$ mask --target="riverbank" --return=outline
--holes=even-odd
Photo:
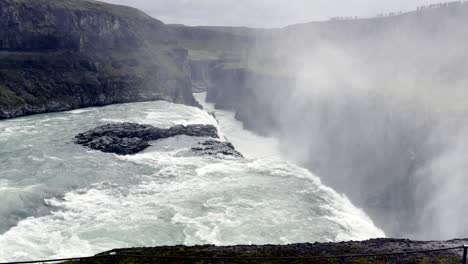
[[[82,260],[76,263],[276,263],[407,263],[449,263],[461,263],[463,248],[454,249],[468,242],[468,240],[430,241],[415,241],[399,239],[373,239],[360,242],[354,241],[348,242],[281,245],[247,246],[235,246],[219,247],[211,245],[189,247],[185,246],[119,249],[98,254],[101,258]],[[417,253],[390,255],[380,255],[401,252],[414,252],[421,251]],[[358,257],[352,255],[379,255],[381,256]],[[349,256],[342,258],[329,256]],[[439,251],[432,250],[447,249]]]

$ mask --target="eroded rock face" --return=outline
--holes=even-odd
[[[153,141],[166,138],[182,135],[197,137],[206,137],[211,139],[199,143],[199,145],[190,149],[198,155],[216,155],[220,154],[237,157],[242,157],[242,154],[235,150],[234,146],[228,142],[218,141],[212,139],[219,138],[216,127],[209,125],[187,125],[189,126],[180,125],[174,126],[167,129],[152,127],[154,126],[134,123],[120,123],[116,124],[110,124],[98,127],[86,132],[78,134],[75,138],[75,143],[97,150],[108,153],[114,153],[120,155],[126,155],[135,154],[145,149],[150,146],[149,141]]]
[[[194,106],[199,106],[192,94],[187,50],[178,46],[165,24],[135,9],[86,0],[1,0],[0,5],[0,119],[39,113],[62,111],[91,106],[99,106],[120,103],[162,100]]]

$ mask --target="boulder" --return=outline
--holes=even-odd
[[[75,143],[85,146],[91,149],[97,150],[108,153],[114,153],[120,155],[129,155],[138,153],[150,146],[149,141],[153,141],[166,138],[182,135],[197,137],[213,138],[200,142],[198,146],[192,148],[191,151],[201,155],[216,155],[220,154],[238,157],[242,157],[242,154],[235,150],[234,146],[228,142],[218,141],[212,139],[219,138],[217,128],[212,125],[177,125],[166,129],[154,127],[155,126],[133,123],[117,123],[100,126],[86,132],[78,134],[75,138]]]
[[[243,155],[235,149],[235,147],[229,142],[213,140],[205,140],[207,141],[200,142],[197,146],[192,148],[191,150],[198,155],[211,155],[215,156],[220,154],[228,156],[238,157],[239,158],[243,158]]]

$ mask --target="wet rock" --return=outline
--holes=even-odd
[[[106,136],[102,136],[95,139],[87,143],[87,146],[92,149],[99,150],[103,152],[110,153],[115,153],[121,155],[135,154],[145,149],[151,145],[148,142],[140,138],[122,138]]]
[[[192,246],[175,246],[117,249],[99,254],[100,256],[112,254],[118,256],[138,255],[153,256],[188,256],[200,259],[204,263],[229,263],[238,264],[249,263],[249,258],[264,258],[260,261],[252,261],[252,263],[269,263],[273,264],[300,263],[383,263],[399,264],[428,263],[445,263],[456,264],[461,262],[462,248],[432,252],[424,252],[383,256],[327,258],[331,256],[345,256],[363,254],[386,254],[398,252],[406,252],[457,247],[464,244],[468,240],[432,241],[415,241],[395,239],[374,239],[365,241],[355,241],[331,243],[310,243],[283,245],[247,245],[225,246],[206,245]],[[177,258],[163,263],[190,263],[194,262],[182,262]],[[135,263],[146,263],[140,259],[135,259]],[[77,263],[87,263],[85,260]]]
[[[243,155],[235,149],[232,143],[228,142],[213,140],[208,140],[206,141],[200,142],[198,146],[192,148],[191,150],[197,154],[200,155],[212,155],[214,156],[222,154],[223,155],[236,157],[241,158],[243,158]]]
[[[216,127],[209,125],[187,125],[189,126],[180,125],[174,126],[167,129],[152,127],[154,126],[132,123],[119,123],[117,124],[109,124],[97,127],[89,131],[78,134],[75,138],[75,143],[97,150],[108,153],[114,153],[120,155],[124,155],[135,154],[145,149],[150,146],[149,141],[152,141],[175,136],[182,135],[200,137],[219,138]],[[235,151],[231,143],[225,145],[214,143],[207,143],[207,145],[203,145],[206,153],[210,151],[215,152],[215,148],[219,149],[219,152],[231,153],[235,156],[241,155]]]

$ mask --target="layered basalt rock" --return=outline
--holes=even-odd
[[[142,12],[132,8],[85,0],[1,0],[0,5],[0,119],[39,113],[62,111],[91,106],[99,106],[120,103],[162,100],[194,106],[199,106],[192,94],[187,50],[178,46],[167,26]]]

